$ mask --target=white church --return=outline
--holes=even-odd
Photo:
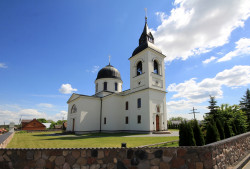
[[[98,73],[95,82],[95,94],[91,96],[73,93],[67,102],[68,104],[67,131],[73,131],[77,133],[92,132],[109,132],[113,131],[142,132],[146,132],[163,131],[167,130],[166,90],[165,85],[165,80],[164,59],[166,56],[162,54],[162,51],[154,45],[154,38],[148,28],[147,22],[147,18],[145,18],[145,25],[139,40],[139,46],[133,51],[132,55],[129,59],[130,63],[130,89],[122,91],[122,86],[123,82],[119,71],[110,64],[101,69]]]

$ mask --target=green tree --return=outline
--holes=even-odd
[[[250,124],[250,90],[248,89],[247,88],[246,94],[245,94],[240,102],[240,107],[242,111],[246,113],[247,119],[247,123]],[[250,131],[250,125],[248,125],[248,131]]]
[[[220,136],[220,140],[223,140],[225,137],[224,129],[223,125],[222,125],[220,120],[218,119],[216,119],[216,126],[218,130]]]
[[[188,119],[181,117],[180,117],[172,117],[168,120],[171,121],[184,121]]]
[[[206,137],[206,144],[212,143],[220,140],[220,136],[218,130],[214,121],[212,121],[208,124],[207,128]]]
[[[228,138],[232,136],[233,134],[231,129],[227,121],[225,122],[224,123],[224,128],[225,138]]]
[[[196,145],[193,132],[191,125],[191,124],[185,121],[186,122],[182,122],[180,125],[179,136],[179,146],[194,146]]]
[[[36,120],[39,121],[41,123],[47,123],[47,120],[44,118],[40,118]]]
[[[210,99],[209,104],[211,104],[207,107],[210,111],[210,112],[206,114],[212,115],[213,119],[216,119],[217,115],[217,109],[220,108],[216,105],[217,103],[216,99],[215,101],[215,96],[210,96]]]
[[[193,123],[193,130],[195,141],[197,146],[203,146],[205,143],[204,136],[199,125],[197,120],[194,120]]]

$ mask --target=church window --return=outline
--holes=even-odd
[[[137,103],[137,108],[141,108],[141,98],[138,98]]]
[[[98,91],[98,83],[96,83],[96,94]]]
[[[118,85],[116,81],[115,83],[115,91],[119,90],[118,89]]]
[[[157,61],[155,59],[154,62],[154,72],[155,74],[159,74],[158,65]]]
[[[129,105],[128,100],[125,105],[125,110],[128,110]]]
[[[137,76],[142,74],[142,62],[140,60],[137,64]]]
[[[129,120],[127,115],[125,118],[125,124],[128,124]]]
[[[106,124],[106,117],[104,117],[104,124]]]
[[[137,123],[140,124],[141,122],[141,115],[138,115],[137,118]]]
[[[104,91],[108,90],[107,89],[107,82],[104,82]]]
[[[156,107],[157,109],[158,114],[160,111],[160,106],[158,104]]]
[[[71,109],[71,113],[76,113],[77,112],[77,108],[75,104],[74,104]]]

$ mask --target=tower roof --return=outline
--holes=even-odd
[[[152,34],[149,30],[147,22],[147,17],[145,17],[145,23],[144,28],[139,40],[139,45],[133,52],[132,57],[142,51],[147,48],[150,48],[160,53],[162,53],[161,50],[154,45],[154,38]]]
[[[106,66],[99,71],[97,76],[96,80],[104,78],[113,78],[121,80],[120,72],[114,67],[113,66],[109,64],[109,65]]]

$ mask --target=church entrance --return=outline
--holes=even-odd
[[[156,115],[156,131],[159,131],[159,127],[160,129],[159,124],[159,115]]]
[[[74,132],[75,124],[75,119],[73,119],[73,120],[72,132]]]

